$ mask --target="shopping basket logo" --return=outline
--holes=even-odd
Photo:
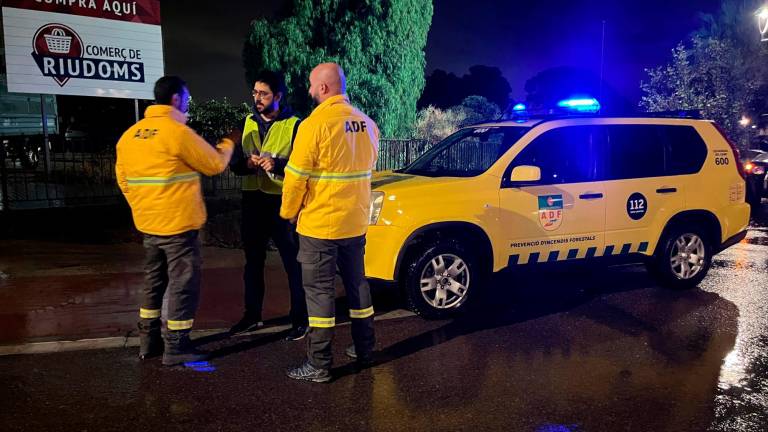
[[[43,36],[46,42],[49,52],[59,54],[68,54],[71,48],[72,36],[68,36],[61,28],[54,28],[50,34],[44,34]]]
[[[119,42],[109,46],[85,45],[79,35],[71,28],[63,24],[51,23],[43,26],[38,29],[33,39],[33,50],[31,54],[42,75],[53,79],[62,87],[71,79],[119,81],[134,83],[145,83],[144,65],[141,59],[141,50],[130,45],[126,46]]]
[[[78,59],[83,57],[83,43],[79,35],[71,28],[62,24],[53,23],[45,25],[38,29],[33,39],[34,56],[52,58],[60,62],[64,62],[70,59]],[[44,69],[44,74],[49,75],[62,87],[71,78],[63,74],[46,74]],[[49,71],[53,68],[48,67]]]

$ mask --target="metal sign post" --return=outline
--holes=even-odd
[[[764,6],[755,13],[758,20],[758,28],[760,32],[761,38],[761,42],[765,42],[768,41],[768,6]]]
[[[45,192],[46,200],[50,203],[49,189],[50,187],[50,162],[49,139],[47,124],[47,116],[45,104],[45,95],[40,93],[42,127],[43,135],[44,158],[45,178],[46,179]]]

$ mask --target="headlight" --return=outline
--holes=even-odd
[[[382,207],[384,199],[384,192],[378,191],[373,191],[371,194],[371,200],[369,216],[369,225],[374,225],[377,223]]]
[[[755,165],[752,169],[752,174],[759,175],[761,175],[765,174],[765,167],[759,165]]]

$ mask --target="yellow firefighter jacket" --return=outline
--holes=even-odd
[[[206,220],[206,211],[202,196],[199,174],[212,175],[220,173],[227,167],[234,145],[230,139],[223,139],[215,149],[186,125],[186,116],[169,105],[154,105],[147,108],[144,119],[138,122],[124,133],[117,144],[116,174],[118,184],[132,210],[135,225],[140,232],[156,235],[172,235],[201,228]]]
[[[371,173],[376,163],[379,141],[379,131],[377,125],[368,117],[350,104],[345,94],[329,98],[319,105],[299,126],[290,158],[285,170],[282,205],[280,214],[283,218],[290,219],[298,216],[297,232],[302,235],[320,239],[339,239],[355,237],[366,234],[369,222]]]

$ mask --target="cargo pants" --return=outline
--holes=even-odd
[[[169,236],[144,235],[143,245],[145,250],[145,284],[142,292],[140,306],[140,324],[148,325],[155,320],[153,327],[159,324],[164,294],[168,291],[168,306],[167,327],[169,331],[188,331],[192,328],[196,311],[198,306],[201,276],[201,265],[200,242],[198,229]]]
[[[330,369],[332,362],[332,345],[335,323],[335,278],[337,265],[347,295],[352,335],[358,358],[370,357],[375,341],[373,322],[374,314],[369,286],[364,273],[364,258],[365,236],[334,240],[320,239],[299,235],[299,246],[298,260],[301,264],[303,284],[305,290],[309,322],[309,331],[307,336],[308,360],[317,368]]]

